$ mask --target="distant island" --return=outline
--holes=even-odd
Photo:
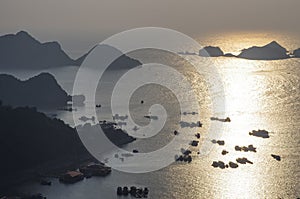
[[[205,48],[199,50],[199,55],[205,57],[215,57],[224,56],[224,52],[218,47],[211,46],[208,46],[204,47]]]
[[[63,90],[56,80],[51,74],[47,73],[42,73],[29,79],[24,81],[18,79],[11,75],[4,74],[0,74],[0,99],[4,105],[10,105],[14,107],[21,106],[26,106],[42,108],[56,108],[65,107],[68,103],[72,101],[72,96],[69,96],[66,91]],[[74,100],[75,100],[77,104],[83,104],[84,100],[85,100],[84,96],[74,96]]]
[[[0,150],[1,162],[0,167],[1,173],[0,188],[4,188],[3,185],[8,186],[12,183],[16,183],[19,181],[33,177],[40,174],[45,174],[56,171],[65,171],[73,166],[78,167],[83,161],[94,160],[82,143],[75,129],[67,125],[62,121],[56,118],[52,119],[48,117],[43,113],[38,112],[35,108],[22,107],[14,108],[7,106],[3,106],[0,101]],[[106,123],[101,124],[107,137],[115,144],[119,146],[129,143],[136,139],[121,130],[116,128],[113,123]]]
[[[289,55],[287,50],[278,43],[275,41],[273,41],[268,44],[260,47],[256,46],[241,50],[241,53],[238,55],[234,55],[230,53],[224,53],[221,49],[220,47],[208,46],[205,47],[199,50],[199,56],[206,57],[222,57],[220,56],[229,57],[233,57],[246,59],[253,60],[275,60],[286,59],[295,57],[296,58],[300,58],[300,49],[295,50],[291,55]]]
[[[0,69],[43,69],[55,67],[72,66],[80,66],[89,54],[96,46],[77,59],[70,58],[62,49],[59,43],[55,41],[42,43],[37,40],[25,31],[20,31],[17,33],[0,36]],[[295,50],[289,55],[287,50],[274,40],[265,46],[255,46],[245,49],[243,49],[239,55],[234,55],[231,53],[224,53],[220,47],[214,46],[207,46],[199,50],[199,56],[206,57],[218,57],[222,56],[227,57],[234,57],[253,60],[275,60],[291,58],[293,57],[300,58],[300,49]],[[131,68],[142,64],[140,62],[125,55],[122,55],[112,63],[110,69]],[[110,46],[104,45],[100,45],[108,52],[114,53],[118,50]],[[178,54],[187,55],[197,55],[196,53],[184,52],[178,52]]]
[[[291,57],[287,54],[288,51],[283,47],[275,41],[272,41],[272,42],[264,46],[260,47],[254,46],[250,48],[246,49],[241,50],[243,51],[236,57],[242,58],[256,60],[271,60],[286,59]]]

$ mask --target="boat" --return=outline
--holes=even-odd
[[[131,186],[130,189],[130,193],[131,195],[135,195],[137,190],[138,189],[134,186]]]
[[[183,153],[182,151],[183,155],[189,155],[193,152],[192,151],[187,149],[188,150],[184,150]]]
[[[198,120],[197,125],[198,127],[202,127],[204,125],[199,121]]]
[[[233,162],[229,162],[229,166],[232,168],[237,168],[238,166],[239,165]]]
[[[222,150],[221,154],[224,155],[226,155],[228,152],[229,151],[223,150]]]
[[[228,117],[227,116],[224,120],[224,122],[231,122],[231,119]]]
[[[271,154],[272,157],[278,161],[281,161],[281,157],[279,155]]]
[[[263,138],[269,138],[270,136],[269,137],[269,132],[265,130],[261,130],[259,128],[256,132],[256,130],[254,130],[251,132],[249,132],[249,136],[250,135]]]
[[[117,195],[121,196],[123,194],[122,187],[118,187],[117,190]]]
[[[189,144],[192,146],[197,147],[199,142],[199,141],[194,140]]]
[[[149,189],[147,187],[143,188],[138,188],[134,186],[131,186],[130,189],[126,186],[125,185],[122,189],[122,187],[118,187],[117,190],[117,195],[120,196],[128,196],[130,194],[132,197],[137,198],[147,198],[149,193]]]
[[[126,187],[123,187],[122,193],[125,197],[126,196],[129,194],[129,190],[128,187],[124,186]]]
[[[134,148],[133,153],[138,153],[139,152],[136,148],[135,150]]]
[[[103,164],[104,163],[95,164],[97,163],[92,163],[85,166],[79,168],[79,171],[84,174],[84,176],[88,178],[88,177],[95,176],[106,176],[110,174],[111,172],[111,167],[109,167]]]
[[[144,189],[144,194],[147,195],[148,195],[149,191],[149,190],[146,186]]]
[[[67,183],[67,184],[71,183],[75,183],[84,179],[84,174],[80,172],[76,171],[69,171],[59,177],[59,181],[63,183]]]
[[[176,161],[181,161],[182,163],[183,159],[183,156],[181,154],[177,159],[176,157]]]

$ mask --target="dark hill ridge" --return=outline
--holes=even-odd
[[[56,67],[72,65],[76,65],[76,62],[69,57],[61,48],[60,44],[57,42],[51,42],[41,43],[35,39],[25,31],[21,31],[17,33],[5,35],[0,37],[0,68],[15,68],[19,69],[28,68],[36,68],[40,69],[52,67]]]
[[[24,31],[21,31],[15,34],[9,34],[0,36],[0,68],[19,69],[42,69],[54,67],[71,66],[80,66],[84,60],[95,47],[94,47],[82,56],[75,60],[71,59],[62,49],[58,42],[48,42],[42,43],[35,39],[28,33]],[[115,68],[132,68],[141,63],[125,55],[123,55],[114,62]],[[106,52],[113,53],[118,50],[110,46],[102,45],[106,48]]]
[[[11,75],[4,74],[0,74],[0,100],[6,105],[11,105],[15,107],[18,106],[26,106],[43,107],[41,108],[47,107],[51,108],[52,107],[62,107],[66,106],[70,98],[66,92],[60,86],[52,75],[48,73],[43,73],[24,81],[18,79]]]
[[[82,143],[75,129],[67,125],[62,121],[58,119],[53,119],[48,117],[43,113],[37,112],[35,108],[22,107],[14,108],[7,106],[2,106],[0,100],[0,155],[1,159],[0,170],[0,191],[3,186],[8,186],[12,183],[16,183],[22,179],[31,178],[38,173],[45,173],[71,169],[69,165],[77,165],[76,168],[84,161],[93,159]],[[109,139],[118,146],[121,146],[136,140],[123,131],[115,127],[110,123],[106,123],[104,132]]]
[[[35,108],[12,108],[8,106],[0,106],[0,118],[1,122],[0,131],[0,148],[1,148],[0,152],[3,164],[0,165],[0,171],[14,171],[26,169],[50,160],[60,159],[62,157],[68,159],[75,159],[77,154],[79,156],[88,154],[81,142],[75,130],[72,128],[64,124],[64,122],[58,119],[50,119],[45,114],[37,112]]]

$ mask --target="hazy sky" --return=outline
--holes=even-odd
[[[80,54],[92,46],[95,42],[99,42],[112,34],[135,27],[156,26],[175,29],[191,36],[199,35],[207,33],[215,33],[231,31],[258,31],[270,30],[296,33],[300,35],[300,0],[178,0],[70,0],[0,0],[0,34],[17,32],[22,29],[28,31],[41,41],[58,40],[68,52],[75,56]]]

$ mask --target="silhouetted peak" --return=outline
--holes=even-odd
[[[278,42],[274,41],[273,41],[268,44],[270,45],[279,45],[280,46]]]
[[[224,53],[220,48],[220,47],[211,46],[207,46],[199,50],[199,55],[205,57],[209,56],[214,57],[223,56],[224,54]]]
[[[24,36],[31,37],[29,33],[25,31],[22,30],[18,32],[17,31],[16,36]]]
[[[284,48],[285,52],[287,50],[278,43],[279,42],[273,41],[272,42],[266,45],[265,47],[273,48],[278,49],[282,49],[283,50]]]
[[[15,35],[15,37],[20,38],[18,39],[31,40],[38,42],[36,39],[27,32],[22,30],[22,31],[17,32]]]
[[[42,43],[31,36],[27,31],[21,31],[15,34],[9,34],[0,36],[0,67],[9,68],[45,68],[67,66],[72,65],[76,65],[75,61],[68,56],[63,50],[60,44],[55,41]]]
[[[257,60],[272,60],[285,59],[289,58],[289,55],[287,55],[287,50],[275,41],[272,41],[272,42],[264,46],[258,47],[260,46],[254,46],[247,49],[243,49],[241,53],[238,56],[238,57],[243,58]]]
[[[117,59],[113,62],[111,66],[115,69],[122,68],[128,68],[137,66],[142,64],[139,61],[132,58],[128,56],[122,52],[118,49],[112,46],[105,44],[99,44],[95,46],[92,49],[82,56],[75,61],[75,62],[77,65],[81,65],[84,60],[87,56],[92,53],[96,53],[98,55],[103,57],[110,56],[117,57]]]
[[[55,79],[53,75],[48,73],[42,73],[37,75],[26,80],[20,80],[10,75],[0,75],[0,98],[5,105],[20,106],[48,107],[62,107],[67,105],[68,98],[68,94],[64,91]]]
[[[22,80],[18,79],[12,75],[8,74],[0,74],[0,81],[6,82],[7,81],[13,80],[17,81],[21,81]]]
[[[56,81],[57,82],[55,78],[52,74],[44,72],[42,73],[41,73],[28,79],[23,81],[19,79],[12,75],[8,74],[0,74],[0,81],[6,82],[11,81],[25,82],[29,82],[36,81],[41,83],[42,82],[48,83],[55,82],[55,84],[57,84]]]
[[[29,79],[28,78],[28,82],[33,82],[31,81],[38,82],[43,83],[43,82],[47,84],[48,84],[52,83],[57,84],[57,82],[55,78],[52,74],[44,72],[39,74],[35,76],[34,76]]]

